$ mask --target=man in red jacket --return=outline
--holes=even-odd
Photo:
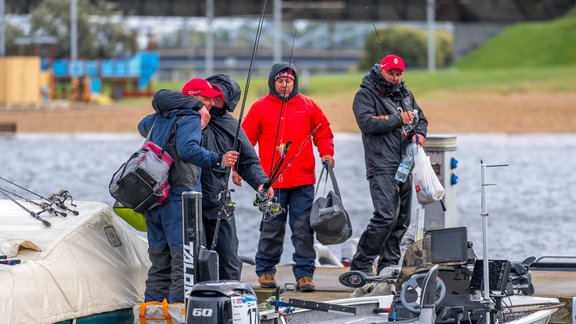
[[[304,292],[314,291],[315,252],[313,231],[310,226],[310,213],[314,198],[314,185],[316,181],[314,156],[312,142],[317,148],[322,161],[327,161],[333,167],[334,144],[329,122],[319,106],[310,98],[298,92],[298,75],[294,66],[284,63],[278,63],[273,66],[268,79],[269,94],[253,104],[242,125],[252,145],[258,144],[259,156],[263,168],[269,177],[285,153],[283,161],[279,168],[283,170],[272,185],[275,190],[275,196],[284,210],[280,215],[273,217],[267,215],[261,224],[258,251],[256,255],[256,270],[261,287],[274,288],[276,284],[274,275],[282,253],[287,219],[292,232],[291,239],[295,249],[293,256],[294,265],[293,270],[298,288]],[[234,182],[240,184],[239,178],[235,177]]]

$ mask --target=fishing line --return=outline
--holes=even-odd
[[[235,136],[232,148],[234,150],[236,149],[243,117],[245,106],[251,79],[252,71],[258,47],[259,42],[263,28],[264,18],[267,1],[268,0],[264,0],[259,20],[254,44],[247,77],[246,84],[244,91],[244,95],[242,99],[242,102],[239,116],[238,125]]]
[[[287,98],[290,94],[287,96],[282,96],[282,103],[280,111],[278,127],[276,133],[276,137],[274,142],[274,146],[272,158],[270,168],[270,177],[272,177],[272,174],[277,172],[277,169],[279,169],[283,160],[282,156],[286,155],[288,148],[288,142],[285,146],[283,143],[285,120],[287,118],[283,118],[284,110],[288,100]],[[292,65],[293,61],[293,56],[295,44],[297,33],[297,28],[295,28],[292,45],[288,66],[289,71],[292,71],[296,79],[296,74]],[[277,143],[279,151],[280,150],[282,155],[276,166],[274,162],[276,153],[276,152]],[[278,139],[280,134],[280,144],[278,144]],[[270,185],[273,183],[271,181]]]
[[[390,59],[380,37],[377,29],[374,22],[372,20],[372,24],[380,46],[384,54],[384,56],[388,64],[389,66],[390,64]],[[407,108],[405,107],[404,98],[403,93],[402,95],[401,83],[397,84],[396,82],[395,87],[399,94],[401,99],[401,107],[398,107],[403,111],[401,112],[406,112]],[[403,138],[406,138],[408,134],[408,132],[407,132],[404,124],[401,126],[403,134]],[[394,80],[396,80],[396,76],[393,75]]]
[[[238,123],[232,147],[232,150],[239,151],[238,145],[240,130],[244,113],[245,106],[251,79],[252,71],[264,23],[264,19],[267,0],[264,0],[257,27],[248,73],[239,115]],[[228,188],[228,184],[229,176],[228,176],[224,185],[226,189],[219,194],[220,211],[219,211],[215,226],[213,240],[212,239],[211,249],[214,250],[217,244],[218,238],[218,234],[222,216],[222,213],[226,215],[227,219],[233,217],[236,204],[231,201],[231,194],[232,190]],[[239,158],[236,162],[235,167],[239,162]]]

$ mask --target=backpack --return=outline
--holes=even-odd
[[[129,158],[114,174],[109,185],[109,192],[115,199],[127,208],[131,208],[140,213],[153,208],[162,204],[167,197],[170,191],[170,184],[168,179],[170,169],[173,163],[172,157],[161,147],[149,140],[151,134],[154,127],[153,125],[142,147],[135,152]]]
[[[310,219],[310,225],[315,232],[317,240],[323,245],[338,244],[343,243],[351,237],[352,233],[352,226],[347,212],[344,208],[334,173],[328,162],[324,162],[323,168],[319,178],[319,183],[316,189],[316,196],[325,170],[327,171],[325,177],[324,188],[326,188],[328,176],[330,177],[334,191],[331,191],[325,196],[318,197],[314,202],[311,210]]]

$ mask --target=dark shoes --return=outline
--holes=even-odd
[[[300,291],[305,292],[311,292],[315,291],[315,286],[313,281],[311,277],[307,276],[305,276],[297,280],[297,287]]]
[[[259,277],[259,281],[261,288],[275,288],[276,286],[276,281],[274,275],[275,274],[264,274],[260,276]]]

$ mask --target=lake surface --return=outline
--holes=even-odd
[[[489,247],[489,257],[519,260],[531,255],[576,255],[576,226],[574,207],[576,200],[576,135],[570,134],[561,135],[543,134],[515,135],[494,134],[470,135],[457,135],[457,150],[454,156],[460,161],[455,173],[460,177],[457,187],[457,213],[458,225],[467,226],[469,239],[474,242],[476,254],[482,258],[482,235],[480,171],[480,159],[489,164],[509,164],[508,168],[488,168],[486,181],[498,184],[487,188]],[[0,176],[15,182],[45,196],[64,188],[71,192],[75,200],[103,201],[111,205],[113,201],[108,192],[108,184],[113,173],[144,141],[136,134],[77,134],[71,135],[20,134],[13,136],[0,137]],[[372,205],[366,179],[360,134],[337,134],[335,142],[336,174],[346,208],[352,219],[354,231],[353,237],[359,237],[372,215]],[[236,213],[240,243],[240,254],[253,257],[257,248],[258,226],[261,216],[251,204],[255,193],[245,184],[232,195],[238,206]],[[293,251],[287,232],[282,263],[289,263]],[[1,181],[0,188],[12,189],[11,184]],[[37,198],[19,189],[17,192],[30,198]],[[331,246],[338,255],[340,246]]]

